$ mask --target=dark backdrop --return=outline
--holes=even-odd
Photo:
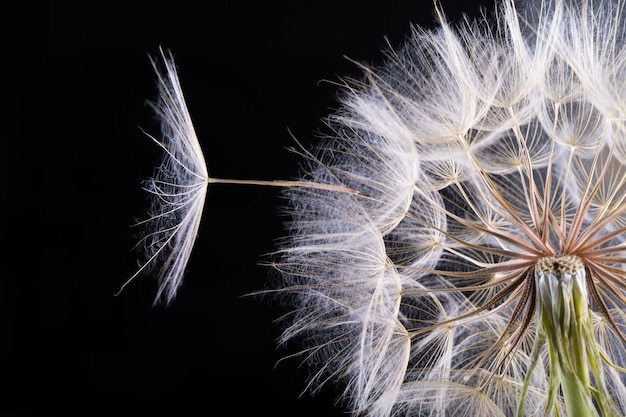
[[[362,2],[320,1],[288,4],[164,1],[142,2],[121,1],[69,3],[13,1],[5,14],[2,60],[6,125],[0,158],[3,192],[0,202],[4,264],[0,294],[0,416],[102,416],[149,412],[153,415],[225,415],[322,416],[341,415],[342,410],[333,406],[334,392],[332,385],[314,397],[304,394],[306,371],[294,360],[278,361],[297,347],[277,348],[279,306],[244,295],[264,287],[269,271],[259,264],[260,256],[272,250],[274,240],[284,234],[278,189],[215,185],[210,190],[200,233],[183,287],[171,307],[152,307],[157,285],[153,277],[143,276],[117,297],[112,296],[137,266],[136,231],[130,225],[145,213],[146,197],[140,183],[150,176],[160,151],[141,131],[159,132],[145,100],[155,98],[156,90],[147,54],[156,54],[160,45],[174,51],[187,99],[212,175],[219,177],[274,179],[293,178],[299,160],[285,149],[294,145],[287,129],[306,145],[313,142],[322,119],[335,104],[335,86],[319,81],[360,73],[347,58],[378,64],[386,35],[392,45],[399,45],[408,33],[410,22],[428,26],[434,22],[432,1],[389,1],[369,6]],[[459,20],[461,11],[478,16],[478,1],[441,1],[451,20]]]

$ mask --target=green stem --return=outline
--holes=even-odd
[[[554,347],[560,355],[559,362],[561,362],[561,385],[564,399],[569,417],[589,417],[598,415],[593,403],[590,376],[590,366],[586,344],[593,341],[593,335],[586,334],[591,328],[591,319],[585,294],[581,290],[575,281],[570,293],[569,305],[564,308],[570,308],[570,314],[564,315],[569,319],[567,323],[562,323],[561,331],[556,333],[557,339],[553,342],[561,344]]]
[[[580,380],[576,377],[573,378],[562,374],[560,379],[564,400],[569,417],[596,417],[598,415],[593,405],[591,392],[588,388],[584,389]]]

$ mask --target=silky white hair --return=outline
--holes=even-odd
[[[546,257],[573,256],[584,264],[593,328],[592,346],[601,360],[591,364],[598,408],[609,415],[626,414],[626,389],[623,371],[626,366],[626,168],[626,57],[624,19],[621,2],[553,0],[518,10],[513,0],[504,0],[494,13],[453,27],[438,8],[439,27],[433,31],[415,27],[403,48],[388,48],[386,64],[376,68],[363,67],[363,78],[343,80],[341,108],[327,118],[328,135],[316,148],[303,153],[306,165],[299,181],[271,184],[284,186],[288,198],[289,232],[279,243],[272,266],[280,273],[272,289],[290,308],[280,342],[299,341],[302,357],[313,370],[308,385],[313,391],[330,381],[343,384],[340,400],[355,416],[384,417],[395,415],[430,416],[536,416],[569,413],[554,381],[551,358],[544,346],[537,316],[541,302],[536,293],[535,264]],[[163,123],[165,159],[147,188],[155,198],[147,236],[148,262],[162,260],[160,293],[171,302],[180,283],[196,235],[209,178],[180,88],[171,56],[164,55],[165,71],[160,77],[160,104],[154,106]]]
[[[204,156],[189,114],[174,62],[172,54],[161,49],[161,60],[150,59],[156,74],[159,94],[157,102],[148,102],[162,125],[160,138],[147,134],[164,151],[161,161],[157,166],[153,177],[146,182],[144,189],[152,195],[152,204],[146,218],[137,223],[142,226],[143,234],[140,244],[144,247],[146,258],[137,271],[125,282],[120,291],[142,273],[158,267],[159,286],[155,302],[162,302],[168,304],[173,300],[182,281],[198,232],[206,197],[209,176]]]

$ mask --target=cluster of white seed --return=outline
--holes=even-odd
[[[626,285],[626,193],[626,53],[621,6],[612,3],[566,2],[556,0],[534,10],[519,10],[508,0],[492,16],[454,28],[441,17],[441,26],[432,32],[415,28],[403,49],[389,49],[385,66],[365,69],[362,80],[346,80],[341,109],[328,118],[329,134],[311,158],[303,180],[355,189],[358,195],[311,188],[288,189],[291,232],[282,244],[276,266],[283,274],[278,286],[295,311],[285,319],[284,342],[297,338],[304,346],[303,354],[314,370],[310,383],[313,388],[329,381],[343,381],[345,404],[358,415],[467,416],[530,416],[556,413],[575,415],[559,392],[558,372],[592,374],[579,394],[606,416],[626,413],[625,365]],[[546,336],[545,291],[551,269],[535,266],[576,259],[578,279],[591,300],[585,306],[593,323],[593,337],[586,341],[589,369],[573,371],[550,360],[555,341]]]

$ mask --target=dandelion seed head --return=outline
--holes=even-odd
[[[573,398],[601,415],[625,414],[626,320],[626,221],[625,117],[624,20],[620,3],[583,1],[579,3],[554,0],[535,9],[519,10],[512,1],[504,1],[495,14],[453,27],[439,10],[440,28],[430,31],[414,28],[404,47],[388,50],[385,65],[364,69],[363,79],[346,79],[341,109],[327,119],[330,134],[314,150],[303,175],[305,181],[335,184],[360,191],[356,195],[317,189],[287,188],[290,233],[278,250],[279,292],[285,294],[294,312],[286,318],[282,342],[297,339],[304,345],[303,356],[314,370],[309,383],[312,390],[331,381],[342,381],[344,404],[357,415],[492,416],[565,415],[572,410]],[[584,358],[584,366],[574,363],[565,352]]]

